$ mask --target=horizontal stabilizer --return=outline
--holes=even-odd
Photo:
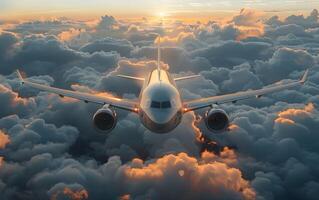
[[[136,77],[124,75],[118,74],[120,75],[116,75],[116,76],[123,78],[134,80],[143,81],[146,79],[140,77]]]
[[[173,79],[176,81],[187,80],[188,79],[197,78],[201,76],[199,75],[193,75],[189,76],[182,77],[176,78]]]

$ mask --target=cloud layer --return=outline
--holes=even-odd
[[[146,20],[135,21],[119,20],[111,16],[103,16],[96,24],[64,18],[44,21],[17,22],[10,25],[3,23],[0,27],[0,199],[6,200],[17,199],[58,199],[137,199],[256,199],[260,200],[285,199],[316,199],[319,191],[319,136],[317,132],[319,128],[318,93],[319,89],[319,30],[318,11],[314,10],[307,16],[292,15],[282,20],[275,16],[265,20],[262,12],[244,9],[227,22],[190,23],[170,21],[168,26],[164,28]],[[21,69],[32,81],[64,88],[129,98],[137,98],[141,87],[139,83],[116,78],[116,74],[143,76],[156,67],[156,42],[158,34],[162,34],[162,66],[176,76],[200,74],[202,78],[181,82],[178,86],[184,99],[191,99],[257,88],[285,79],[298,79],[306,68],[310,68],[309,81],[302,87],[222,106],[231,115],[232,123],[229,132],[217,135],[210,133],[203,122],[204,110],[185,115],[181,124],[169,134],[157,135],[144,128],[136,115],[118,110],[119,121],[115,129],[107,135],[94,130],[91,119],[98,106],[30,89],[19,85],[14,70]]]

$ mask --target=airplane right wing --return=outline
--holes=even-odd
[[[138,103],[131,100],[126,100],[114,97],[109,96],[105,96],[94,94],[80,92],[62,89],[57,88],[44,85],[31,82],[24,79],[21,75],[19,71],[17,71],[18,76],[22,84],[36,89],[48,92],[57,94],[61,97],[65,97],[64,96],[76,99],[81,100],[87,103],[90,102],[98,104],[105,105],[107,104],[113,107],[133,112],[137,112],[138,108]]]
[[[308,70],[306,70],[303,76],[300,80],[296,80],[292,82],[283,84],[281,83],[272,85],[272,86],[261,88],[263,89],[243,91],[231,94],[229,94],[218,96],[211,97],[198,99],[187,102],[184,103],[184,112],[192,111],[195,110],[207,107],[209,107],[215,104],[220,104],[232,102],[236,102],[236,101],[250,98],[255,97],[257,98],[263,95],[287,89],[300,85],[304,84],[307,78],[308,72]]]

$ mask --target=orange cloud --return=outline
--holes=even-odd
[[[62,191],[60,191],[56,193],[51,196],[51,200],[57,200],[60,195],[64,195],[64,196],[69,198],[73,200],[84,200],[88,199],[89,196],[87,190],[83,189],[75,191],[71,190],[71,189],[67,187]]]
[[[175,46],[179,44],[180,44],[186,40],[195,40],[196,38],[195,34],[191,32],[178,32],[180,33],[176,36],[168,36],[160,37],[160,39],[161,45],[166,46]],[[154,42],[154,44],[158,44],[159,42],[159,37],[157,37]]]
[[[292,120],[290,119],[279,117],[276,119],[275,118],[275,122],[278,123],[283,124],[287,124],[292,125],[296,123]]]
[[[263,12],[251,9],[245,9],[241,9],[241,10],[239,14],[234,16],[230,23],[234,24],[235,27],[239,29],[240,33],[240,34],[237,38],[237,40],[242,40],[249,37],[256,37],[260,36],[264,34],[264,25],[262,21],[262,17],[263,18],[265,14]]]
[[[122,195],[119,199],[120,200],[130,200],[131,199],[129,194],[124,194],[126,195]]]
[[[0,129],[0,149],[4,149],[9,142],[10,144],[10,140],[9,136],[2,131]],[[1,157],[0,158],[0,165],[1,167],[3,163],[3,159],[5,158]]]
[[[228,128],[228,130],[231,131],[229,132],[234,131],[239,129],[239,126],[235,124],[230,124]]]
[[[84,31],[81,29],[70,28],[69,30],[61,32],[58,36],[58,38],[62,41],[69,41],[78,36]]]
[[[10,97],[10,102],[12,107],[16,107],[20,105],[24,105],[25,106],[32,101],[34,101],[34,99],[32,98],[24,99],[26,98],[20,98],[18,94],[18,93],[12,91],[12,90],[1,84],[0,85],[0,93],[7,93]]]
[[[9,136],[2,131],[0,129],[0,149],[4,149],[9,142],[10,144],[10,140]]]
[[[303,108],[304,109],[299,109],[291,108],[283,111],[279,113],[278,112],[278,116],[275,120],[276,123],[287,124],[291,124],[289,125],[295,124],[295,121],[291,118],[297,117],[301,117],[303,118],[311,116],[312,113],[314,112],[315,108],[313,103],[310,103]]]
[[[202,121],[202,116],[198,115],[197,117],[194,112],[190,112],[193,116],[192,127],[196,135],[196,137],[197,141],[201,143],[204,142],[204,138],[202,133],[200,129],[195,125],[199,123],[200,123],[201,119]]]
[[[235,166],[237,163],[237,157],[234,150],[227,147],[225,147],[220,153],[220,155],[216,155],[215,153],[207,151],[204,151],[201,155],[201,157],[206,163],[218,161],[219,162],[225,163],[230,166]]]
[[[236,27],[240,30],[240,35],[235,39],[237,40],[241,40],[251,37],[258,37],[263,35],[264,33],[264,27],[262,26],[258,28]]]
[[[142,160],[138,159],[134,159],[132,162],[132,166],[126,166],[124,170],[126,178],[136,184],[142,183],[146,181],[160,181],[172,175],[176,174],[176,178],[180,177],[189,183],[191,188],[188,188],[192,191],[202,192],[201,191],[209,192],[213,195],[223,192],[225,188],[235,192],[241,192],[245,199],[255,199],[255,193],[247,181],[242,178],[241,171],[235,168],[231,168],[227,164],[214,160],[207,162],[209,156],[216,156],[207,152],[203,154],[203,160],[199,160],[184,153],[181,153],[177,155],[170,154],[156,160],[154,163],[144,164]],[[224,157],[230,157],[234,156],[233,152],[226,148]]]

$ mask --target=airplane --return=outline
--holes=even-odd
[[[218,107],[218,105],[228,103],[234,103],[240,100],[251,98],[259,98],[263,95],[291,88],[305,83],[308,73],[308,68],[304,73],[301,79],[286,83],[278,83],[270,86],[255,90],[242,91],[235,93],[186,101],[182,99],[176,83],[177,82],[194,78],[199,77],[199,75],[194,75],[177,78],[172,77],[170,73],[160,67],[161,57],[160,40],[158,43],[157,68],[152,71],[145,77],[136,77],[125,75],[116,75],[119,77],[143,82],[143,86],[140,93],[138,100],[121,99],[119,98],[99,96],[92,94],[57,88],[39,84],[25,80],[17,69],[17,73],[21,84],[40,90],[57,94],[61,97],[68,97],[84,101],[86,103],[95,103],[103,106],[93,115],[93,122],[96,128],[101,131],[107,133],[113,130],[117,123],[117,115],[115,109],[120,109],[135,113],[139,116],[141,123],[152,132],[160,134],[168,133],[175,129],[181,123],[183,115],[189,112],[204,108],[208,108],[204,118],[207,128],[214,133],[222,133],[227,131],[230,124],[229,116],[224,110]]]

